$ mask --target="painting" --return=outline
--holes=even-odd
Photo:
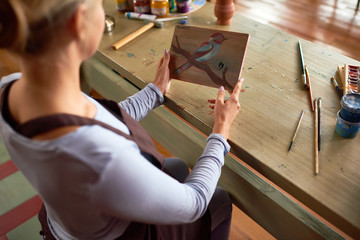
[[[191,26],[177,25],[175,29],[170,50],[170,54],[171,58],[169,67],[170,69],[170,77],[174,79],[217,88],[223,85],[225,89],[232,90],[240,77],[249,40],[249,34],[197,27]]]

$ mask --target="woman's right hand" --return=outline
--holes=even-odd
[[[225,98],[225,92],[224,87],[220,87],[215,103],[214,110],[214,122],[213,133],[217,133],[223,135],[225,139],[229,139],[228,138],[230,127],[233,121],[237,115],[240,109],[239,96],[241,89],[242,84],[244,80],[242,77],[237,83],[234,88],[228,100],[225,101],[224,96]]]

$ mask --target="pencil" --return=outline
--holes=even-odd
[[[342,98],[343,94],[339,87],[335,78],[336,77],[331,77],[331,80],[340,98]]]
[[[317,103],[318,107],[318,151],[320,151],[321,145],[321,97],[319,97],[318,100],[318,105]]]
[[[312,112],[314,112],[314,106],[312,98],[311,84],[308,70],[307,65],[305,65],[305,71],[308,82],[309,98],[310,98],[311,108]]]
[[[300,39],[298,43],[299,45],[300,58],[301,62],[302,76],[303,83],[305,88],[308,88],[308,82],[305,72],[305,66],[303,58],[302,49],[300,41]]]
[[[314,126],[315,142],[315,149],[314,147],[315,153],[315,174],[316,176],[319,172],[319,160],[318,143],[318,110],[317,101],[315,98],[314,103],[315,107]]]
[[[304,113],[304,110],[302,110],[298,123],[296,128],[292,139],[289,147],[288,151],[290,151],[293,144],[297,135],[297,133],[299,129]]]

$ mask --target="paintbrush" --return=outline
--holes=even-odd
[[[303,118],[304,112],[304,110],[302,110],[298,123],[296,128],[292,139],[289,147],[288,151],[290,151],[297,135],[297,133],[299,129],[301,122]]]
[[[336,77],[331,77],[331,80],[340,98],[342,98],[343,94],[339,87],[337,82],[335,78]]]
[[[305,71],[305,66],[303,58],[302,49],[300,41],[300,39],[298,43],[299,45],[300,58],[301,62],[302,75],[303,85],[304,83],[304,88],[308,88],[308,82]]]
[[[308,88],[310,101],[311,107],[312,112],[314,112],[314,106],[312,98],[311,84],[310,79],[309,73],[307,67],[307,65],[305,65],[305,70],[306,76],[308,83]]]
[[[318,110],[317,101],[318,100],[314,99],[315,110],[314,119],[314,128],[315,142],[315,149],[314,147],[315,153],[315,174],[316,176],[319,172],[319,159],[318,142]]]
[[[318,151],[320,151],[321,145],[321,97],[318,98],[318,105],[317,103],[318,107],[317,105],[318,109]]]

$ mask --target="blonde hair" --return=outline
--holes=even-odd
[[[47,45],[55,36],[56,30],[65,25],[76,11],[80,3],[84,3],[93,2],[93,0],[0,0],[0,48],[5,48],[18,54],[27,54],[34,55],[39,53],[46,49]]]

